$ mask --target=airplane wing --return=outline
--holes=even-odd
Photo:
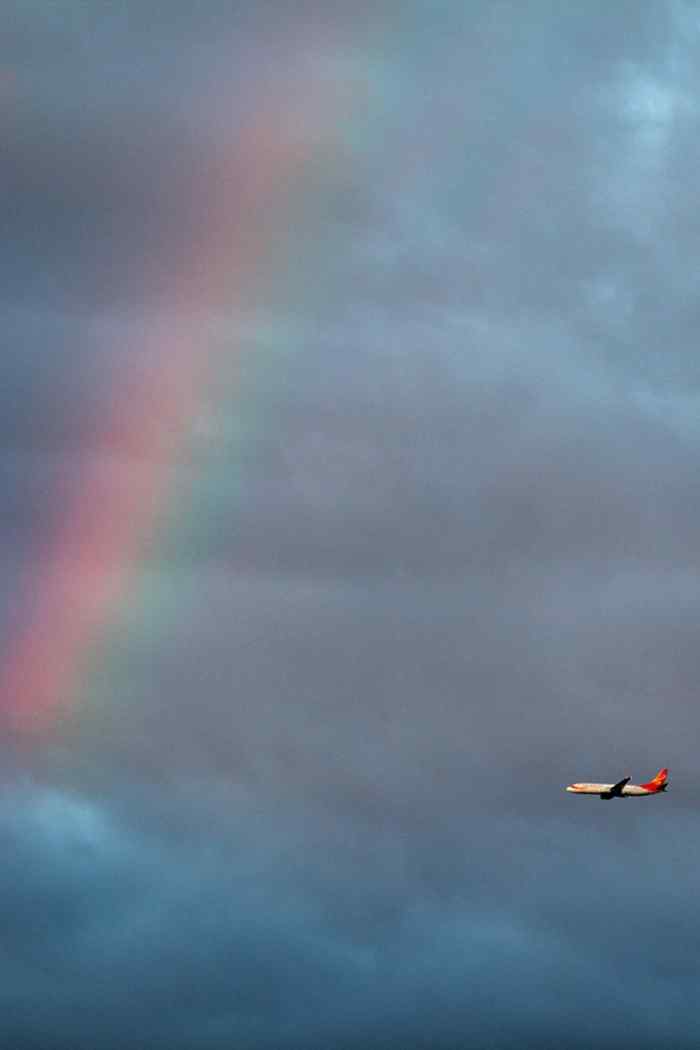
[[[632,777],[627,776],[615,784],[609,789],[609,793],[610,797],[621,797],[623,789]]]

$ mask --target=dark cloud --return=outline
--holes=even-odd
[[[61,14],[12,3],[0,52],[0,117],[4,126],[3,351],[0,391],[4,663],[47,592],[63,602],[43,613],[58,632],[83,609],[81,592],[122,569],[121,593],[83,643],[85,664],[55,727],[35,738],[4,732],[0,811],[3,980],[0,1041],[19,1050],[152,1047],[259,1050],[568,1047],[692,1045],[698,950],[694,821],[698,595],[696,253],[697,31],[690,4],[551,4],[274,4],[64,5]],[[81,524],[76,507],[115,516],[162,490],[168,493],[121,567]],[[649,777],[662,763],[672,768],[666,797],[605,804],[564,794],[572,778]],[[263,125],[298,150],[288,167],[250,163],[254,129]],[[204,363],[188,419],[179,420],[183,355]],[[311,107],[332,97],[331,121],[317,123]],[[61,586],[44,590],[58,559]],[[279,192],[262,195],[267,170]]]
[[[21,1045],[119,1045],[133,1037],[207,1046],[235,1037],[245,1046],[320,1045],[329,1038],[348,1048],[365,1045],[449,1046],[455,1040],[496,1040],[515,1047],[524,1032],[551,1047],[558,1040],[609,1046],[624,1028],[643,1045],[663,1032],[673,1011],[679,1024],[688,1023],[697,933],[694,922],[669,922],[669,893],[692,892],[695,857],[687,855],[688,825],[678,814],[676,833],[663,839],[676,869],[646,867],[644,882],[626,882],[630,862],[648,864],[659,838],[659,816],[608,816],[608,831],[593,831],[589,822],[563,817],[540,821],[536,832],[507,817],[499,825],[509,844],[494,841],[490,819],[472,818],[470,840],[453,854],[467,853],[458,874],[453,860],[451,886],[436,890],[424,876],[436,857],[415,855],[416,836],[358,836],[357,821],[330,822],[317,812],[303,850],[288,807],[273,820],[258,817],[256,829],[228,838],[215,798],[200,801],[200,813],[225,835],[202,854],[180,844],[160,847],[76,796],[31,789],[24,800],[12,797],[14,815],[3,814],[3,837],[13,861],[5,868],[4,941],[14,972],[3,993],[6,1022]],[[640,1016],[637,988],[654,995],[658,1011]],[[360,891],[355,873],[363,861],[373,872]],[[598,893],[603,880],[610,911],[604,920]],[[311,835],[335,846],[333,861]],[[233,794],[228,799],[235,821],[242,813]],[[625,845],[625,858],[611,849],[611,838]],[[432,843],[445,856],[445,843],[435,836]],[[687,964],[673,964],[679,949]],[[634,980],[634,992],[619,974]],[[648,909],[650,892],[659,904]]]

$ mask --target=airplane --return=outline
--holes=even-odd
[[[631,777],[626,777],[614,784],[592,783],[574,783],[566,787],[567,792],[577,794],[598,795],[601,799],[608,800],[615,798],[624,798],[632,796],[647,796],[663,792],[667,789],[668,769],[663,767],[651,781],[641,785],[629,784]]]

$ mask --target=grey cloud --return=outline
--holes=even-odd
[[[89,477],[125,507],[167,467],[173,485],[116,606],[85,643],[85,672],[60,722],[43,738],[2,737],[2,1039],[19,1050],[151,1046],[293,1050],[547,1046],[692,1045],[698,938],[694,820],[698,594],[695,284],[696,27],[681,5],[594,2],[576,10],[545,4],[334,5],[123,5],[118,11],[66,4],[63,15],[13,4],[2,96],[8,216],[2,250],[4,330],[0,424],[4,660],[41,594],[58,526]],[[235,193],[247,173],[236,135],[270,86],[291,88],[304,70],[313,88],[342,87],[348,107],[333,134],[312,147],[292,207],[250,215]],[[162,426],[174,332],[209,363],[211,384],[177,443],[133,441],[129,409],[149,407]],[[254,282],[243,266],[213,287],[201,282],[202,236],[224,183],[232,202],[218,227],[215,262],[232,236],[266,236]],[[607,804],[565,795],[572,778],[649,777],[662,763],[672,768],[665,797]],[[62,568],[83,568],[79,546],[64,543]]]
[[[228,492],[223,472],[214,471],[212,489],[204,494],[200,530],[191,542],[198,552],[215,551],[242,565],[249,556],[272,569],[333,570],[372,575],[500,572],[536,562],[546,572],[575,558],[603,570],[614,561],[695,564],[693,449],[639,405],[608,376],[590,386],[588,372],[576,366],[568,372],[555,352],[530,353],[530,361],[500,350],[497,329],[480,338],[467,328],[460,334],[458,356],[439,345],[419,346],[421,331],[405,333],[414,343],[398,355],[358,342],[331,354],[306,352],[298,373],[292,362],[289,394],[277,402],[275,436],[253,435],[244,455],[244,498],[239,497],[239,477]],[[363,362],[364,388],[346,388],[347,357]],[[326,391],[334,385],[339,391],[329,403]]]
[[[6,1023],[22,1044],[114,1046],[134,1038],[214,1047],[231,1038],[246,1046],[321,1045],[330,1038],[349,1048],[362,1045],[450,1045],[455,1038],[476,1045],[483,1039],[499,1039],[504,1046],[517,1045],[524,1032],[552,1047],[558,1039],[609,1046],[625,1025],[642,1045],[651,1045],[665,1025],[640,1013],[636,999],[620,987],[618,968],[624,967],[660,999],[660,1008],[689,1018],[677,985],[660,991],[657,963],[679,939],[691,951],[696,930],[659,935],[664,906],[638,920],[641,902],[619,887],[627,869],[621,859],[592,867],[590,849],[603,858],[610,847],[595,835],[571,841],[561,821],[542,826],[535,843],[513,824],[498,823],[519,855],[518,865],[500,865],[504,845],[491,842],[487,825],[475,821],[459,897],[404,902],[392,927],[377,923],[370,885],[354,895],[347,870],[338,862],[326,878],[341,891],[334,903],[288,882],[291,857],[278,858],[272,871],[282,872],[283,898],[264,892],[259,880],[241,879],[239,846],[232,842],[230,855],[196,861],[179,846],[160,852],[79,798],[37,793],[20,807],[21,821],[2,814],[5,842],[27,866],[22,895],[9,870],[3,898],[5,949],[15,961],[15,978],[4,991]],[[619,912],[601,930],[597,888],[587,890],[591,876],[608,878]],[[626,857],[649,864],[658,834],[642,831],[627,844]],[[496,873],[510,904],[488,902],[479,889]],[[668,891],[668,872],[646,874],[660,901]],[[629,949],[629,922],[636,922],[635,955]],[[43,1010],[31,1009],[37,991],[42,992]],[[350,924],[354,896],[361,911]],[[565,856],[555,846],[561,839],[570,846]],[[305,852],[318,860],[315,846],[307,842]],[[577,911],[570,908],[572,889],[577,893]],[[599,944],[604,937],[607,951],[601,959]],[[38,922],[33,927],[21,903]],[[91,994],[81,1008],[84,988]]]

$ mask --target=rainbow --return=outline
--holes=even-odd
[[[122,385],[115,393],[104,419],[104,437],[120,434],[120,447],[140,462],[139,482],[123,487],[109,482],[98,462],[86,468],[52,532],[48,550],[40,557],[38,575],[25,586],[26,616],[7,643],[3,659],[1,692],[6,725],[22,736],[41,737],[66,718],[74,706],[109,625],[128,593],[136,587],[149,542],[168,517],[177,465],[187,453],[198,419],[223,367],[228,375],[240,351],[234,340],[215,340],[190,320],[224,305],[228,316],[244,310],[249,289],[240,275],[280,265],[269,258],[280,246],[271,242],[269,214],[291,208],[302,189],[307,162],[328,144],[345,120],[343,96],[302,75],[293,91],[286,79],[261,100],[233,146],[217,149],[214,163],[207,166],[209,183],[198,188],[208,209],[187,259],[178,264],[142,334],[144,358],[159,364],[127,391]]]

